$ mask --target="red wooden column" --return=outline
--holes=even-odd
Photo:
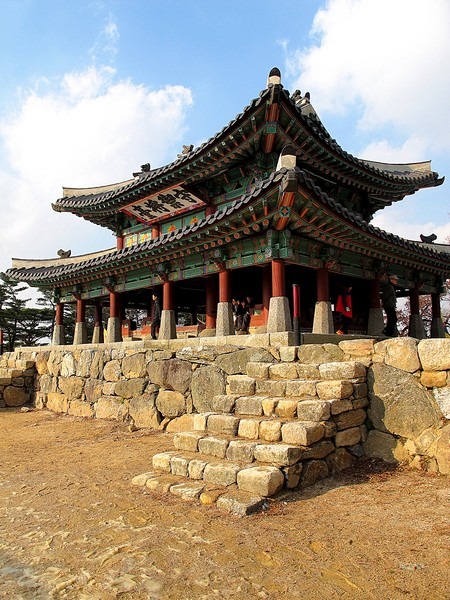
[[[431,328],[430,334],[432,338],[445,338],[445,332],[444,325],[442,320],[441,311],[441,305],[440,301],[441,297],[439,291],[431,294],[432,311],[432,315]]]
[[[417,339],[424,339],[426,336],[424,327],[422,319],[420,313],[419,292],[419,288],[417,284],[412,288],[410,290],[410,309],[409,332],[408,330],[409,336],[413,337]]]
[[[283,259],[272,259],[272,297],[282,297],[286,296],[285,289],[285,263]]]
[[[223,268],[219,272],[219,301],[217,305],[216,332],[216,336],[221,336],[234,335],[235,332],[233,314],[231,300],[232,300],[231,281],[231,272],[228,268]]]
[[[65,343],[64,313],[64,304],[58,301],[55,308],[55,322],[52,339],[52,345],[64,345]]]
[[[263,323],[267,326],[268,317],[269,313],[270,299],[272,295],[272,287],[271,266],[267,265],[263,267],[262,286],[262,293],[263,315]]]
[[[206,279],[206,324],[205,322],[206,329],[216,329],[217,305],[217,287],[215,279],[216,278],[210,277]]]
[[[171,281],[167,281],[163,283],[163,310],[174,310],[174,303],[173,282]]]
[[[74,345],[84,344],[87,343],[87,331],[85,319],[86,309],[86,301],[81,298],[77,298],[76,303],[76,321],[73,341]]]
[[[103,343],[104,341],[103,317],[102,312],[102,305],[99,301],[95,305],[94,324],[94,328],[93,332],[92,343]]]
[[[331,304],[329,296],[329,273],[327,267],[322,267],[317,270],[316,289],[317,299],[315,307],[313,326],[312,333],[323,334],[330,334],[334,333],[333,321],[333,317],[331,308]]]
[[[116,249],[119,250],[123,249],[124,247],[124,237],[120,235],[118,235],[116,241]]]
[[[59,326],[63,326],[64,324],[64,304],[59,302],[56,304],[55,313],[55,324]]]
[[[228,269],[224,269],[219,272],[219,303],[231,303],[231,271]]]
[[[158,223],[154,223],[152,226],[151,235],[152,239],[155,239],[159,237],[160,233],[160,227]]]
[[[110,291],[109,297],[110,303],[110,315],[108,320],[107,331],[107,340],[109,343],[122,341],[121,305],[120,298],[120,294],[114,291]]]
[[[329,276],[328,269],[324,268],[318,269],[317,274],[317,302],[329,302]]]
[[[161,320],[158,338],[160,340],[171,339],[175,339],[177,336],[176,330],[175,313],[174,288],[174,281],[164,281],[163,286],[163,294],[162,305]]]

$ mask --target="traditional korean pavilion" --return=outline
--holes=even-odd
[[[57,305],[53,343],[64,343],[64,304],[76,303],[77,313],[74,343],[86,343],[85,307],[91,303],[97,308],[93,342],[103,341],[102,319],[108,310],[107,341],[119,341],[128,334],[127,307],[141,308],[151,314],[153,293],[162,298],[162,316],[159,339],[177,337],[177,315],[181,311],[193,314],[193,328],[198,328],[197,315],[205,315],[202,324],[210,335],[233,335],[232,298],[252,297],[255,307],[251,325],[270,332],[292,331],[292,315],[298,319],[302,330],[317,333],[334,333],[332,306],[340,286],[351,285],[354,305],[353,332],[377,335],[384,326],[378,291],[388,272],[396,272],[403,295],[411,297],[410,335],[420,338],[426,336],[419,312],[419,295],[431,294],[433,311],[432,337],[444,336],[440,310],[440,297],[445,279],[450,276],[450,246],[432,243],[432,236],[418,241],[406,240],[370,225],[374,213],[424,188],[441,185],[444,180],[431,170],[431,163],[389,164],[358,159],[344,151],[325,129],[311,104],[309,93],[303,95],[297,90],[292,95],[282,86],[280,70],[272,68],[265,89],[232,121],[197,149],[186,145],[173,163],[154,169],[147,163],[126,182],[84,189],[63,188],[63,196],[52,205],[54,211],[69,212],[113,231],[117,239],[116,248],[78,257],[62,252],[56,260],[14,260],[7,277],[53,291]],[[146,336],[150,331],[145,319],[139,335]]]

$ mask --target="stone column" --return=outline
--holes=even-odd
[[[158,339],[161,340],[174,339],[177,337],[174,305],[174,297],[173,281],[166,281],[163,285],[163,305],[161,315],[161,321]]]
[[[328,269],[323,267],[317,270],[317,300],[315,308],[312,333],[321,334],[330,334],[334,333],[333,318],[331,307],[331,303],[329,299],[329,276]]]
[[[272,296],[270,300],[267,327],[267,333],[292,331],[292,324],[288,299],[285,294],[285,263],[283,259],[272,259],[271,267],[272,281]]]
[[[120,302],[120,296],[117,292],[111,291],[110,294],[110,315],[108,319],[107,328],[107,343],[122,342],[122,330]]]
[[[370,303],[367,331],[368,335],[372,335],[376,336],[381,335],[385,325],[384,322],[383,311],[380,302],[380,283],[378,279],[370,281],[370,297],[369,299]]]
[[[441,315],[440,292],[431,293],[432,311],[431,334],[431,338],[445,338],[445,330]]]
[[[73,344],[76,345],[82,344],[86,344],[88,340],[87,337],[87,331],[85,319],[85,315],[86,303],[84,299],[77,299],[76,304],[76,319]]]
[[[217,284],[215,278],[211,276],[206,279],[206,319],[205,326],[206,330],[214,330],[216,329],[217,313]],[[211,335],[215,335],[215,331],[213,332],[211,331]]]
[[[102,307],[101,303],[96,303],[95,306],[94,329],[93,332],[92,343],[98,344],[99,343],[103,343],[104,341],[103,316],[102,318]]]
[[[56,304],[55,315],[55,323],[53,333],[52,341],[52,345],[65,345],[65,338],[64,315],[64,304],[59,302]]]
[[[231,271],[225,268],[219,272],[219,302],[217,306],[216,336],[234,335],[235,331],[231,299]]]
[[[425,328],[420,314],[419,293],[419,289],[417,285],[415,287],[410,289],[410,311],[409,332],[409,336],[418,339],[422,339],[426,338]]]

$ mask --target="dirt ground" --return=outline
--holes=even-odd
[[[290,501],[274,503],[267,512],[243,518],[226,515],[212,507],[195,505],[169,495],[157,497],[130,483],[133,476],[151,470],[151,455],[171,448],[171,435],[143,430],[132,432],[118,423],[79,419],[43,411],[23,412],[11,409],[0,412],[0,597],[17,599],[65,598],[72,599],[194,599],[227,598],[314,599],[319,598],[450,599],[450,479],[401,469],[391,470],[371,460],[364,466],[292,495]]]

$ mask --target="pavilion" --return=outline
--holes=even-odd
[[[145,163],[128,181],[85,189],[63,188],[63,195],[52,206],[55,211],[71,213],[113,231],[117,240],[115,248],[77,257],[63,252],[57,259],[39,260],[14,259],[7,275],[12,279],[53,291],[56,303],[53,344],[64,344],[64,304],[76,303],[75,345],[88,342],[85,319],[86,305],[95,305],[94,343],[103,342],[103,311],[108,311],[107,342],[119,341],[130,334],[130,322],[125,318],[127,307],[140,308],[151,318],[153,292],[162,297],[162,315],[159,339],[176,338],[178,312],[191,313],[196,328],[198,315],[204,315],[205,335],[233,335],[232,298],[252,297],[255,304],[252,324],[268,332],[292,331],[292,316],[298,316],[302,330],[326,334],[334,332],[332,304],[341,285],[352,285],[354,300],[353,332],[378,335],[383,327],[379,289],[389,272],[397,273],[402,295],[410,297],[410,335],[419,339],[426,335],[419,311],[419,295],[432,296],[432,337],[445,336],[440,311],[440,298],[445,280],[450,276],[450,245],[437,244],[423,235],[421,241],[406,240],[370,225],[374,213],[421,189],[440,185],[444,180],[431,170],[431,163],[390,164],[359,159],[345,152],[324,128],[311,103],[309,94],[291,93],[282,86],[280,70],[272,68],[266,86],[233,121],[199,147],[185,146],[174,162],[156,169]],[[139,335],[149,335],[148,320],[144,319]]]

